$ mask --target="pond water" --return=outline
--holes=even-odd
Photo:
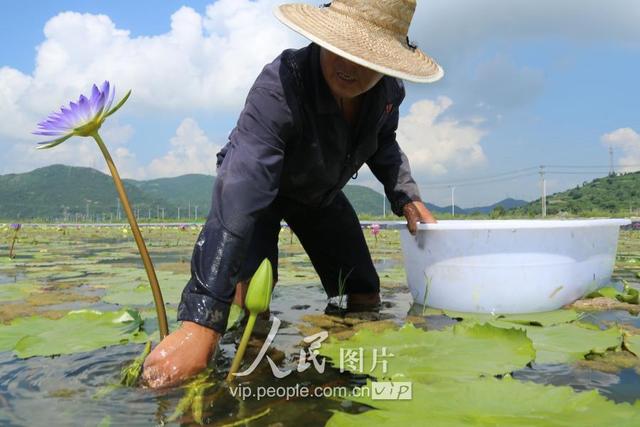
[[[11,351],[0,352],[0,426],[65,425],[78,426],[194,424],[190,415],[169,419],[186,391],[182,388],[157,391],[140,388],[109,387],[118,383],[121,369],[141,352],[143,344],[124,344],[63,356],[19,358]],[[33,314],[56,318],[68,311],[82,308],[105,311],[121,309],[109,297],[110,288],[124,282],[127,287],[137,282],[121,264],[137,264],[137,259],[132,257],[130,235],[112,236],[121,230],[66,230],[64,235],[58,230],[32,230],[25,226],[24,236],[15,246],[22,258],[0,264],[0,294],[4,299],[3,287],[22,282],[34,288],[22,295],[7,291],[11,298],[0,301],[4,323]],[[296,372],[302,339],[324,328],[333,334],[349,333],[348,328],[325,314],[328,302],[320,284],[297,242],[285,232],[281,244],[281,277],[273,296],[270,313],[282,322],[268,354],[282,370],[294,370],[287,378],[275,380],[268,364],[262,362],[255,372],[239,383],[253,387],[274,385],[294,387],[300,384],[311,386],[353,386],[364,382],[363,376],[351,375],[328,365],[322,375],[312,368],[300,373]],[[211,384],[204,397],[204,424],[226,425],[260,414],[265,414],[250,422],[251,426],[325,425],[335,411],[358,413],[368,410],[366,406],[337,398],[301,398],[289,400],[279,397],[241,400],[220,385],[231,362],[242,331],[237,327],[225,335],[212,365]],[[367,235],[376,267],[380,273],[383,305],[378,313],[353,313],[348,315],[374,328],[378,324],[402,324],[409,320],[425,330],[445,329],[457,321],[443,315],[423,315],[423,307],[414,304],[404,282],[398,235],[384,230],[376,243]],[[637,368],[606,369],[586,364],[533,364],[512,373],[514,378],[543,384],[568,385],[577,390],[596,390],[615,402],[634,402],[640,398],[640,376]],[[151,251],[158,270],[178,277],[176,287],[181,288],[188,273],[188,258],[198,230],[178,230],[150,231],[158,253]],[[626,255],[616,270],[616,280],[625,279],[638,286],[636,264],[627,262],[640,254],[637,235],[627,234],[621,243]],[[583,320],[604,328],[614,323],[640,328],[639,317],[622,309],[588,313]],[[247,363],[254,359],[270,327],[267,321],[259,319],[246,359]],[[168,305],[175,309],[179,294],[169,292]],[[72,242],[80,242],[82,249],[67,250]],[[152,305],[131,304],[139,309],[150,310]]]

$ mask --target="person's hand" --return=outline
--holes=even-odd
[[[177,384],[195,375],[206,368],[220,338],[220,334],[213,330],[192,322],[184,321],[179,329],[164,338],[145,359],[142,376],[144,383],[151,388],[169,387]]]
[[[421,201],[413,201],[404,205],[403,209],[403,213],[407,221],[407,227],[412,235],[415,235],[417,231],[417,223],[437,223],[436,219]]]

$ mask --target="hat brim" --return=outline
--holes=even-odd
[[[443,77],[444,71],[436,61],[417,48],[413,49],[385,30],[362,22],[340,13],[333,12],[330,7],[318,8],[304,4],[285,4],[274,8],[274,15],[284,24],[312,41],[336,54],[362,66],[375,70],[383,74],[418,83],[429,83],[437,81]]]

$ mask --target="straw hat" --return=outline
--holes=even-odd
[[[437,81],[444,75],[443,69],[433,59],[417,48],[409,43],[408,31],[416,6],[416,0],[335,0],[327,6],[318,8],[305,4],[287,4],[279,6],[274,10],[276,17],[290,28],[336,54],[356,63],[384,74],[414,82],[425,83]]]

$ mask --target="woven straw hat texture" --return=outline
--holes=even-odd
[[[327,7],[318,8],[307,4],[286,4],[277,7],[274,12],[277,18],[290,28],[336,54],[356,63],[384,74],[414,82],[425,83],[437,81],[444,75],[442,68],[430,57],[421,50],[409,44],[408,31],[416,6],[416,0],[335,0]]]

